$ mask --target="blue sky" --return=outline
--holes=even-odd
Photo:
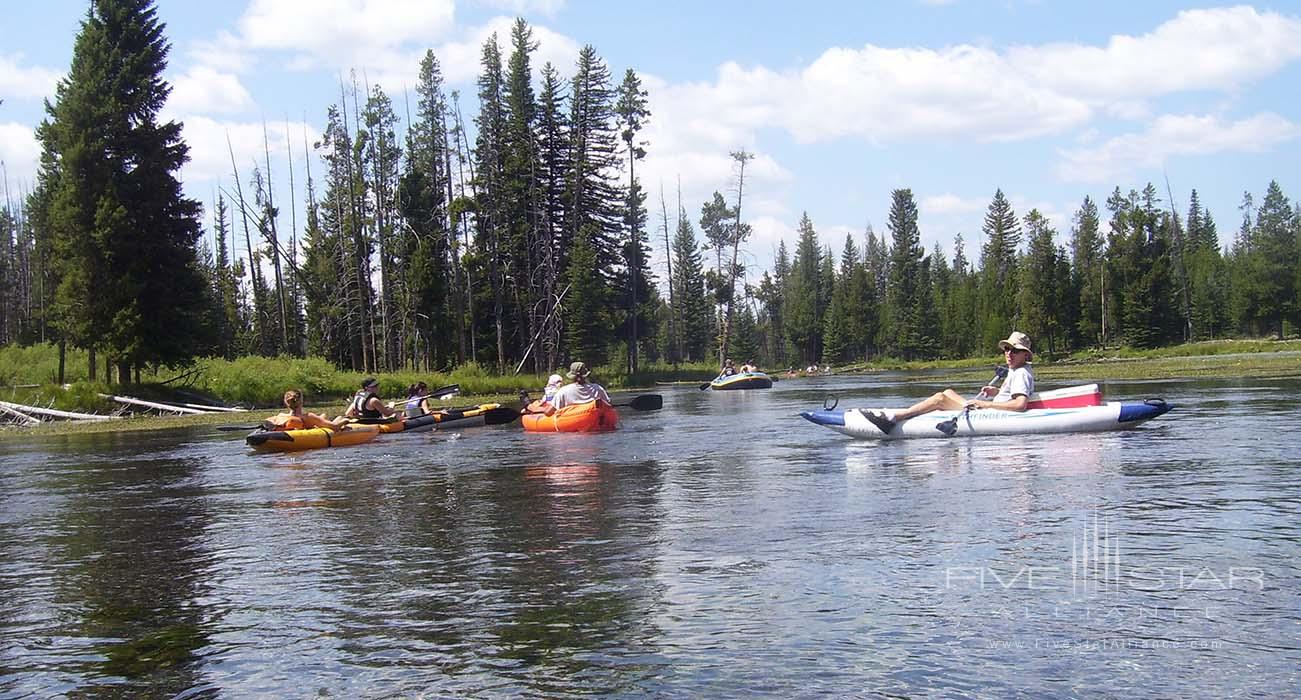
[[[1181,216],[1195,187],[1227,243],[1239,224],[1243,191],[1260,197],[1271,178],[1295,201],[1301,186],[1301,4],[1218,5],[1209,3],[886,0],[875,2],[666,2],[646,4],[552,0],[258,0],[205,3],[163,0],[157,6],[173,47],[167,76],[175,88],[166,116],[184,121],[193,161],[182,174],[189,194],[208,204],[232,184],[228,137],[244,178],[261,157],[265,122],[286,232],[289,227],[287,152],[292,148],[301,227],[305,139],[315,139],[348,71],[385,88],[403,113],[403,91],[414,83],[420,55],[433,49],[468,121],[477,113],[474,84],[482,42],[495,30],[506,54],[512,18],[527,18],[540,44],[533,66],[552,61],[567,78],[582,44],[592,44],[617,80],[632,67],[650,92],[649,159],[638,169],[653,199],[651,221],[658,227],[661,185],[674,213],[678,188],[691,218],[715,189],[732,197],[732,151],[744,148],[757,156],[747,170],[744,212],[756,231],[748,247],[753,270],[768,266],[779,238],[793,248],[797,222],[806,211],[824,242],[839,254],[847,233],[884,232],[892,189],[910,187],[919,205],[923,243],[951,249],[955,234],[962,233],[970,259],[977,257],[983,214],[996,189],[1005,191],[1020,216],[1036,207],[1053,221],[1065,243],[1074,213],[1087,194],[1101,206],[1114,187],[1140,189],[1152,181],[1165,199],[1167,175]],[[0,30],[0,148],[11,199],[32,186],[38,150],[31,133],[68,64],[85,0],[9,3]]]

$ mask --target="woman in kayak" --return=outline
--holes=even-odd
[[[264,421],[263,429],[272,430],[291,430],[309,428],[324,428],[333,430],[341,427],[340,423],[333,422],[320,415],[303,411],[303,393],[295,388],[285,392],[283,396],[283,404],[287,410]]]
[[[951,388],[935,394],[902,411],[886,412],[865,411],[864,416],[883,432],[889,433],[897,422],[938,410],[957,410],[978,408],[1022,412],[1026,410],[1029,396],[1034,392],[1034,378],[1028,363],[1033,359],[1030,339],[1025,333],[1013,331],[1008,338],[999,342],[1009,371],[1000,387],[984,386],[976,399],[967,400]],[[992,396],[992,401],[978,398]]]
[[[410,418],[419,417],[433,412],[428,403],[428,386],[422,380],[408,387],[408,395],[405,405],[405,417]]]

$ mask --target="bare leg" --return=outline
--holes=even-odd
[[[942,392],[937,393],[917,403],[902,411],[896,412],[892,419],[898,421],[939,410],[959,410],[967,403],[964,398],[951,389],[947,389]]]

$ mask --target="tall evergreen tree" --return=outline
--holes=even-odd
[[[1056,232],[1046,218],[1036,209],[1032,209],[1023,220],[1029,237],[1027,250],[1020,267],[1020,280],[1018,292],[1019,318],[1018,327],[1029,333],[1036,341],[1038,350],[1049,355],[1065,349],[1065,327],[1062,310],[1059,306],[1062,285],[1070,280],[1058,278],[1059,262],[1055,238]]]
[[[821,342],[822,319],[819,310],[819,300],[822,295],[822,250],[813,225],[806,212],[802,215],[798,226],[799,238],[784,301],[785,327],[787,335],[803,367],[821,360],[818,353]]]
[[[564,305],[565,345],[571,361],[581,360],[592,366],[603,364],[608,358],[608,340],[609,332],[608,309],[609,299],[608,288],[599,275],[592,273],[598,261],[596,251],[589,241],[590,228],[585,228],[575,237],[569,260],[567,275],[569,292]]]
[[[685,362],[700,362],[706,359],[711,348],[712,311],[705,293],[704,271],[699,248],[692,225],[688,217],[680,210],[672,249],[674,275],[671,282],[674,286],[674,298],[678,306],[676,310],[678,331],[681,344],[679,357]]]
[[[993,347],[997,341],[1005,336],[1015,317],[1017,290],[1017,262],[1021,233],[1019,220],[1000,188],[995,194],[988,208],[982,229],[986,239],[981,254],[981,338],[980,347]]]
[[[565,269],[571,236],[566,217],[566,182],[572,167],[568,119],[563,109],[564,94],[561,80],[555,68],[549,62],[542,67],[536,126],[537,149],[536,171],[539,197],[534,238],[536,268],[534,272],[540,296],[547,300],[548,307],[554,309]],[[543,317],[541,340],[546,367],[558,366],[561,342],[559,313]]]
[[[646,91],[642,89],[641,81],[632,69],[628,69],[618,91],[618,100],[615,108],[628,169],[628,184],[624,206],[624,223],[628,233],[624,249],[625,272],[621,286],[628,300],[627,315],[628,369],[634,375],[638,370],[638,345],[643,334],[653,323],[655,307],[650,304],[653,288],[648,266],[650,251],[647,238],[645,196],[635,173],[635,163],[646,156],[644,144],[637,141],[638,134],[650,115]]]
[[[919,357],[923,351],[922,305],[930,302],[923,295],[922,265],[924,256],[920,241],[920,233],[917,222],[918,211],[910,189],[897,189],[892,192],[892,204],[889,214],[888,227],[892,236],[887,294],[889,315],[888,326],[888,350],[905,360]]]
[[[1190,290],[1191,318],[1194,339],[1200,340],[1220,337],[1228,330],[1229,314],[1229,301],[1227,272],[1221,252],[1215,224],[1209,212],[1202,208],[1198,192],[1194,189],[1191,194],[1187,221],[1188,231],[1186,256]]]
[[[1251,235],[1252,255],[1255,259],[1250,282],[1257,291],[1260,302],[1253,320],[1262,329],[1273,333],[1280,338],[1284,337],[1284,321],[1293,318],[1295,313],[1296,281],[1295,268],[1297,264],[1296,213],[1276,181],[1270,181],[1257,213],[1254,228]]]
[[[478,80],[480,108],[475,153],[477,166],[476,181],[477,246],[479,255],[486,263],[491,293],[492,329],[495,342],[494,366],[500,371],[505,370],[507,325],[506,313],[507,279],[512,221],[506,167],[508,136],[506,131],[507,113],[503,95],[504,80],[501,56],[495,33],[483,45],[481,57],[482,72]]]
[[[196,256],[201,206],[184,196],[176,172],[189,158],[179,122],[157,122],[171,88],[162,79],[170,50],[151,0],[95,0],[91,4],[75,43],[70,71],[57,87],[55,104],[47,106],[49,122],[38,134],[58,159],[59,177],[49,180],[55,187],[48,214],[53,231],[60,278],[58,320],[65,337],[82,346],[105,350],[118,370],[118,381],[129,382],[131,369],[153,364],[175,365],[211,349],[213,333],[203,322],[208,299]]]
[[[1071,240],[1073,284],[1080,290],[1077,300],[1078,308],[1078,334],[1084,341],[1094,345],[1102,344],[1102,253],[1103,243],[1099,227],[1098,209],[1092,199],[1086,196],[1074,217]]]

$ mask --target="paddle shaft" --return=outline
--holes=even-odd
[[[952,436],[956,431],[959,420],[967,416],[971,408],[970,404],[964,406],[961,412],[948,421],[944,421],[936,425],[936,428],[947,435]],[[1006,377],[1008,371],[1006,367],[1001,366],[996,369],[993,377],[985,386],[991,386],[996,382]],[[985,388],[983,386],[974,399],[978,399],[985,394]]]

